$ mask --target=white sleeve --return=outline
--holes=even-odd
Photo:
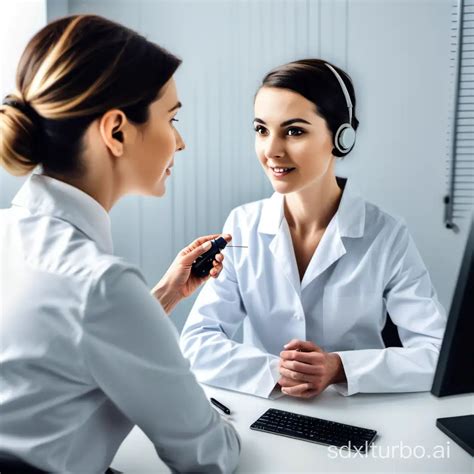
[[[190,360],[192,369],[200,382],[262,397],[269,398],[279,378],[278,357],[261,350],[253,345],[238,343],[232,339],[247,315],[240,292],[234,269],[234,264],[231,252],[227,252],[224,261],[223,270],[217,279],[211,279],[205,284],[190,313],[183,329],[180,342],[183,353]],[[231,213],[224,227],[224,232],[234,235],[233,214]]]
[[[202,389],[198,384],[179,348],[177,332],[157,300],[151,296],[140,272],[124,265],[114,264],[94,283],[90,291],[85,314],[83,335],[81,345],[90,373],[100,388],[127,417],[141,428],[154,444],[158,454],[173,472],[203,472],[224,473],[233,472],[238,463],[240,443],[237,433],[231,424],[224,421],[210,405]]]
[[[351,395],[358,392],[405,392],[428,391],[431,387],[447,319],[445,310],[439,302],[427,270],[413,240],[410,235],[405,224],[401,222],[394,232],[393,244],[389,255],[383,296],[388,314],[397,327],[403,348],[374,349],[337,352],[341,357],[347,379],[347,384],[336,384],[335,388],[343,395]]]

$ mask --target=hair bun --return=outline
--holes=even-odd
[[[38,142],[40,133],[40,117],[33,108],[22,100],[10,95],[5,98],[0,106],[0,164],[10,173],[17,176],[29,174],[40,162]]]

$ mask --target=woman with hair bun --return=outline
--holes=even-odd
[[[265,76],[254,100],[255,150],[261,165],[275,192],[270,198],[244,205],[233,210],[223,228],[238,241],[248,246],[248,250],[233,248],[226,252],[226,265],[219,279],[209,282],[198,297],[181,335],[181,346],[199,380],[205,383],[266,397],[281,393],[300,398],[314,398],[332,384],[343,396],[364,392],[405,392],[430,390],[446,321],[446,312],[439,302],[428,273],[403,220],[391,216],[359,195],[350,179],[335,176],[335,161],[348,155],[354,147],[358,125],[354,88],[349,76],[338,67],[320,59],[306,59],[276,67]],[[387,347],[382,334],[388,315],[397,327],[402,347]],[[243,343],[231,339],[243,323]]]
[[[165,315],[207,279],[191,275],[191,264],[210,247],[215,234],[199,238],[180,253],[151,295],[139,270],[113,254],[109,210],[125,194],[163,196],[175,152],[184,149],[184,141],[174,126],[180,105],[173,76],[181,60],[128,28],[92,14],[61,18],[39,31],[26,46],[17,70],[16,91],[5,98],[0,108],[0,164],[13,175],[31,174],[14,199],[12,208],[0,211],[1,309],[1,339],[0,472],[106,472],[119,446],[136,423],[154,444],[158,454],[173,472],[233,472],[238,462],[240,444],[236,430],[213,410],[180,351],[175,328]],[[222,269],[223,256],[219,255],[210,276],[216,278]]]

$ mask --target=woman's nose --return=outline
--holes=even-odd
[[[181,135],[178,131],[176,131],[177,137],[176,141],[177,151],[181,151],[185,149],[186,147],[185,143]]]
[[[265,145],[264,149],[264,153],[266,158],[280,158],[284,156],[284,148],[280,140],[276,138],[268,138]]]

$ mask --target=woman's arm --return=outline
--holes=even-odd
[[[279,358],[253,345],[238,343],[232,339],[247,315],[236,275],[232,252],[228,252],[223,270],[218,279],[211,280],[204,286],[195,303],[186,322],[181,335],[181,347],[184,354],[190,361],[192,369],[199,381],[212,385],[268,398],[275,387],[279,378],[278,367]],[[239,225],[233,211],[224,225],[224,231],[239,237]]]
[[[398,330],[403,348],[392,347],[385,349],[372,349],[337,352],[342,360],[347,379],[347,384],[336,385],[341,394],[348,395],[359,392],[406,392],[430,390],[446,324],[446,311],[439,302],[427,270],[405,224],[401,222],[394,231],[394,236],[387,265],[384,298],[386,308]]]
[[[427,271],[412,239],[405,225],[401,223],[392,233],[391,249],[388,257],[384,295],[385,306],[397,327],[403,346],[399,348],[392,347],[384,349],[364,349],[326,353],[310,341],[291,341],[281,354],[280,367],[281,378],[279,382],[287,394],[298,397],[309,398],[317,395],[332,383],[342,395],[351,395],[358,392],[405,392],[430,390],[446,322],[446,313],[438,300]]]
[[[139,272],[120,264],[113,264],[96,282],[91,289],[85,311],[81,343],[82,353],[92,377],[100,388],[125,416],[140,427],[154,444],[161,459],[175,472],[232,472],[237,466],[240,447],[238,435],[232,425],[222,420],[209,403],[202,389],[196,381],[179,349],[177,332],[157,301],[151,297]]]

